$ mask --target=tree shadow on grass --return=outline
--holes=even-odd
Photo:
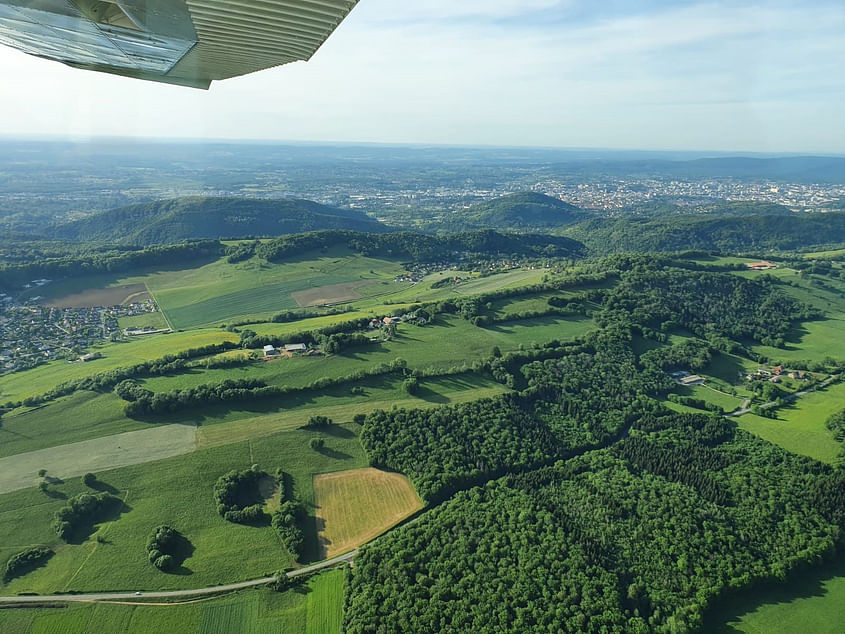
[[[324,520],[318,518],[314,515],[308,514],[302,522],[301,527],[303,534],[303,540],[299,559],[301,563],[311,563],[322,559],[319,538],[319,531],[324,525]]]
[[[184,562],[191,557],[195,549],[189,539],[179,532],[173,541],[173,545],[169,553],[174,559],[176,567],[170,570],[164,571],[168,574],[184,576],[192,575],[194,571],[184,566]]]
[[[56,499],[61,499],[63,500],[68,498],[67,494],[63,492],[56,490],[51,489],[47,489],[43,491],[45,495],[51,498]]]
[[[730,623],[739,621],[741,617],[769,604],[788,604],[796,600],[826,596],[827,590],[822,583],[832,578],[845,576],[845,555],[840,555],[837,559],[817,567],[800,569],[793,572],[783,584],[775,581],[764,582],[748,589],[731,594],[724,599],[716,602],[705,612],[702,631],[711,632],[715,634],[733,634],[743,631],[735,627]]]
[[[320,431],[328,435],[337,438],[351,438],[355,437],[354,432],[340,425],[334,424],[323,427]]]
[[[350,454],[340,451],[331,448],[324,445],[323,447],[316,449],[317,452],[326,457],[338,460],[345,460],[353,458]]]
[[[66,541],[70,544],[79,545],[86,541],[99,529],[99,525],[118,519],[121,515],[132,510],[132,508],[119,498],[115,498],[99,512],[92,522],[81,525],[76,528]]]
[[[433,403],[446,404],[450,402],[449,398],[425,386],[419,387],[417,393],[413,396],[422,400]]]
[[[113,486],[100,480],[96,480],[88,486],[92,489],[101,492],[105,492],[113,494],[117,494],[118,490]]]

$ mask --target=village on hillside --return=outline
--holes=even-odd
[[[118,319],[158,311],[155,302],[151,299],[123,305],[67,308],[45,306],[38,303],[41,297],[19,299],[0,292],[0,374],[24,370],[55,359],[64,359],[83,362],[95,359],[99,355],[86,352],[91,347],[102,342],[119,338],[124,334],[119,327]],[[38,287],[46,285],[51,280],[34,280],[29,286]]]

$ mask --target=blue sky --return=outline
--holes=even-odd
[[[0,48],[0,134],[61,134],[369,142],[845,153],[845,80],[841,68],[845,55],[845,2],[658,2],[545,0],[363,0],[312,60],[214,84],[208,93],[81,71]]]

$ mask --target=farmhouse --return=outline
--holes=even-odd
[[[280,351],[276,349],[273,345],[268,345],[263,346],[264,357],[278,356],[280,353]]]
[[[690,375],[684,377],[680,379],[680,383],[685,386],[696,385],[702,385],[705,381],[704,377],[697,375]]]
[[[296,343],[292,344],[285,344],[284,348],[286,352],[290,353],[294,353],[305,352],[307,348],[306,344],[302,343]]]
[[[761,261],[757,262],[747,263],[747,267],[753,270],[765,270],[776,269],[777,265],[767,261]]]

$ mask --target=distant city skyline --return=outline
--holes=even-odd
[[[466,146],[591,148],[615,150],[845,154],[845,90],[839,65],[845,54],[845,5],[832,2],[768,2],[763,6],[741,2],[620,2],[591,3],[571,0],[421,0],[413,3],[363,0],[312,60],[217,83],[207,92],[156,84],[78,70],[0,47],[0,70],[4,78],[0,108],[0,135],[106,136],[333,143],[374,143]]]

